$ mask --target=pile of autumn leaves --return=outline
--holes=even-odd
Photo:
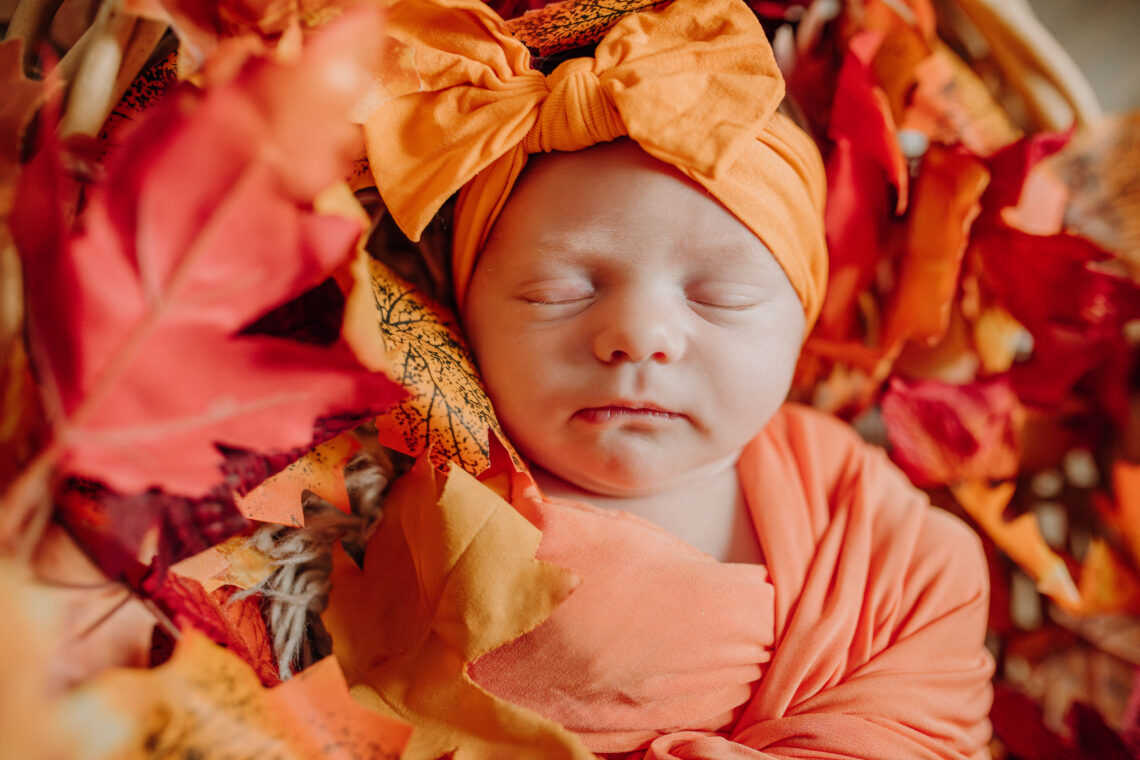
[[[1140,524],[1136,329],[1140,311],[1140,238],[1133,223],[1137,198],[1126,177],[1135,175],[1140,115],[1104,118],[1077,130],[1054,132],[1016,127],[1007,108],[937,34],[933,7],[917,0],[907,4],[909,19],[892,4],[870,2],[835,19],[815,44],[799,38],[788,86],[822,145],[829,177],[827,228],[831,262],[829,291],[819,324],[807,342],[796,385],[800,398],[845,417],[888,446],[893,459],[940,503],[968,515],[991,553],[993,642],[999,660],[994,730],[1016,757],[1114,757],[1140,750],[1140,649],[1120,643],[1137,638],[1140,597]],[[753,3],[770,14],[786,12],[785,4]],[[962,0],[966,11],[988,3]],[[1042,534],[1038,512],[1051,520]]]
[[[0,735],[14,756],[130,757],[191,748],[205,758],[245,749],[263,756],[381,756],[398,752],[408,731],[354,704],[333,659],[278,687],[276,664],[256,597],[233,601],[235,589],[255,584],[267,569],[230,537],[258,521],[299,522],[302,488],[344,506],[343,463],[360,447],[339,431],[409,399],[448,397],[448,387],[392,382],[419,364],[447,365],[448,317],[408,298],[359,249],[367,220],[341,180],[362,150],[350,118],[376,98],[367,73],[382,64],[380,20],[366,11],[332,24],[339,3],[267,4],[258,18],[249,4],[134,3],[123,7],[174,20],[181,39],[180,66],[195,78],[102,143],[52,138],[54,84],[24,79],[19,45],[0,45],[0,79],[14,96],[1,114],[0,211],[6,218],[4,256],[19,248],[28,324],[6,315],[1,336],[0,476],[6,488],[0,508],[0,595],[9,623],[0,637]],[[829,173],[828,235],[832,256],[832,289],[797,376],[797,396],[870,428],[878,421],[896,461],[923,487],[948,490],[994,548],[995,599],[1003,600],[1012,561],[1068,614],[1132,620],[1140,613],[1140,474],[1105,453],[1130,425],[1137,347],[1127,328],[1140,317],[1139,267],[1095,225],[1107,213],[1078,181],[1078,168],[1106,175],[1135,120],[1108,135],[1022,134],[934,33],[932,8],[914,0],[907,19],[888,3],[855,4],[799,46],[788,87],[822,146]],[[1045,541],[1029,513],[1010,520],[1008,510],[1036,471],[1051,469],[1074,447],[1091,450],[1115,472],[1116,485],[1097,496],[1096,537],[1081,556]],[[321,345],[251,332],[250,323],[331,279],[345,295],[343,335]],[[432,313],[430,336],[375,332],[379,309],[396,302]],[[392,414],[385,443],[413,454],[447,447],[426,413],[410,414],[426,431],[414,446]],[[155,618],[183,634],[168,663],[149,670],[117,670],[110,665],[147,665]],[[208,549],[209,561],[189,578],[167,572],[175,562]],[[761,20],[781,25],[795,3],[755,2]],[[254,485],[316,445],[318,452],[276,478],[272,495]],[[930,147],[907,155],[900,146],[900,129],[925,136]],[[995,606],[997,633],[1010,642],[1023,633]],[[70,534],[44,524],[55,504],[66,511]],[[1100,719],[1125,734],[1133,709]],[[18,277],[0,268],[0,286],[20,296]],[[484,452],[493,419],[472,427]],[[1026,744],[1018,756],[1047,757],[1047,749]]]
[[[5,421],[18,420],[21,430],[7,432],[5,443],[25,467],[7,482],[0,520],[6,555],[0,573],[5,618],[0,713],[4,752],[20,757],[130,757],[175,750],[199,755],[326,756],[330,746],[344,756],[395,756],[408,730],[352,703],[336,662],[329,659],[301,678],[271,690],[236,653],[265,655],[269,644],[256,605],[225,605],[198,586],[188,591],[171,588],[165,566],[247,524],[209,497],[226,486],[223,450],[305,452],[314,442],[314,420],[375,413],[405,395],[385,374],[366,368],[343,340],[322,346],[242,332],[251,322],[350,266],[363,225],[347,188],[336,188],[359,144],[349,114],[379,63],[380,18],[367,10],[324,29],[295,54],[273,59],[239,44],[220,45],[200,88],[183,87],[152,109],[98,166],[90,163],[93,145],[53,138],[51,102],[41,111],[38,152],[26,166],[6,155],[5,175],[8,222],[24,268],[28,347],[50,429],[21,417],[5,402]],[[43,524],[65,475],[90,477],[115,494],[138,494],[133,523],[96,502],[79,518],[79,535],[94,536],[80,553],[65,533]],[[147,665],[155,617],[183,628],[171,660],[155,670],[107,670],[109,664]],[[22,79],[20,45],[3,45],[4,79],[20,86],[32,106],[44,85]],[[5,356],[6,387],[12,390],[29,377],[17,341]],[[163,513],[162,493],[177,494],[183,520]],[[200,635],[197,627],[229,645],[230,652]],[[22,133],[30,107],[12,131]]]

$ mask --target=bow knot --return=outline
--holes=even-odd
[[[575,151],[625,135],[628,131],[615,107],[606,96],[600,78],[594,71],[594,59],[580,58],[563,62],[545,79],[549,94],[539,108],[538,117],[528,132],[523,144],[528,153],[559,151]]]
[[[732,165],[742,148],[762,133],[783,93],[783,83],[762,29],[743,0],[691,0],[623,17],[598,44],[593,58],[567,59],[547,78],[532,68],[528,48],[510,34],[504,22],[480,0],[403,0],[390,8],[387,27],[391,49],[399,52],[380,75],[385,101],[365,120],[370,167],[396,221],[415,240],[445,200],[481,172],[502,159],[523,165],[526,153],[578,150],[628,134],[649,154],[697,175],[715,177]]]

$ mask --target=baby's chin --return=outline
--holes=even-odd
[[[640,498],[653,496],[666,490],[659,481],[650,481],[644,478],[604,478],[571,471],[559,474],[540,468],[535,468],[534,473],[535,479],[542,492],[549,496],[573,498],[588,500],[592,497],[601,497],[610,499],[625,498]]]
[[[588,500],[592,497],[611,499],[642,499],[670,492],[689,478],[697,476],[702,467],[667,466],[659,462],[649,464],[634,460],[579,464],[575,466],[545,466],[540,462],[533,462],[535,479],[541,490],[547,495]]]

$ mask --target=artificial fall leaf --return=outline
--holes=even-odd
[[[1070,757],[1068,743],[1045,725],[1042,708],[1030,697],[1001,684],[994,689],[994,701],[990,716],[995,735],[1014,757],[1029,760],[1065,760]]]
[[[891,456],[917,485],[952,484],[963,481],[1009,478],[1015,476],[1018,469],[1019,433],[1024,417],[1024,412],[1008,381],[1003,378],[978,381],[965,385],[954,385],[935,380],[909,381],[895,377],[881,399],[882,413],[891,447]]]
[[[965,385],[974,381],[978,376],[980,361],[971,339],[970,327],[963,315],[959,301],[951,304],[945,333],[939,341],[931,347],[915,342],[908,342],[902,345],[901,350],[890,366],[891,373],[900,377],[936,380],[953,385]]]
[[[993,179],[982,200],[983,210],[974,226],[970,255],[979,262],[980,281],[993,302],[1004,308],[1033,335],[1033,355],[1013,367],[1010,374],[1025,402],[1053,409],[1069,402],[1078,383],[1085,384],[1090,402],[1122,423],[1127,411],[1129,349],[1124,336],[1124,326],[1140,314],[1140,285],[1109,269],[1112,256],[1087,239],[1069,233],[1031,234],[1025,230],[1055,230],[1064,211],[1059,203],[1034,205],[1020,202],[1027,192],[1034,196],[1034,168],[1064,148],[1071,136],[1042,134],[1020,140],[987,159]]]
[[[933,144],[924,156],[912,196],[900,271],[887,312],[882,342],[890,352],[904,340],[912,340],[930,346],[942,339],[949,323],[952,302],[957,294],[962,259],[967,246],[970,228],[980,209],[979,200],[989,180],[989,174],[983,163],[964,153]]]
[[[124,0],[122,8],[125,12],[170,23],[180,40],[179,69],[183,77],[191,74],[217,54],[227,41],[240,40],[246,49],[275,55],[283,61],[295,57],[300,43],[302,31],[323,25],[344,12],[351,5],[343,0],[222,0],[210,3],[195,2],[191,0]]]
[[[50,524],[35,547],[31,563],[37,594],[44,604],[58,605],[62,613],[58,630],[61,637],[59,652],[53,653],[51,671],[40,676],[52,681],[57,688],[77,684],[110,667],[140,667],[148,662],[155,617],[125,585],[110,581],[59,525]]]
[[[1128,373],[1125,325],[1140,316],[1140,285],[1125,276],[1106,270],[1102,264],[1109,256],[1089,240],[1065,233],[1038,237],[1012,228],[995,226],[973,237],[972,247],[981,263],[983,287],[1033,336],[1033,352],[1029,360],[1014,367],[1012,374],[1020,394],[1027,402],[1054,407],[1067,399],[1074,385],[1095,369],[1106,368],[1096,394],[1096,403],[1118,415],[1126,414]],[[1105,367],[1114,361],[1118,368]]]
[[[1114,508],[1111,513],[1112,522],[1122,535],[1133,562],[1140,567],[1140,464],[1119,460],[1113,464],[1112,479],[1114,495]]]
[[[376,420],[381,444],[416,457],[428,450],[437,467],[444,471],[452,461],[476,476],[490,465],[488,444],[491,435],[506,440],[453,316],[393,273],[389,268],[361,252],[353,266],[354,286],[348,298],[344,322],[345,338],[367,367],[385,372],[409,392],[407,397]],[[518,467],[522,467],[520,460],[512,453]]]
[[[832,362],[826,375],[812,378],[804,378],[803,385],[811,387],[810,403],[815,408],[833,415],[847,417],[852,409],[857,413],[871,396],[873,390],[869,374],[858,366],[853,367],[841,361]]]
[[[882,251],[887,245],[893,208],[890,185],[885,181],[881,165],[852,140],[840,140],[835,144],[826,162],[828,194],[825,209],[825,224],[829,254],[829,275],[827,292],[813,336],[832,341],[843,341],[855,338],[858,312],[857,301],[873,282]]]
[[[1134,667],[1140,667],[1140,616],[1128,613],[1088,614],[1075,615],[1058,608],[1050,610],[1050,617],[1062,627],[1077,634],[1084,640],[1092,644],[1102,652]],[[1134,697],[1140,700],[1140,692]]]
[[[316,35],[295,67],[253,60],[233,82],[202,95],[185,90],[152,110],[108,168],[107,179],[92,189],[78,229],[70,234],[61,229],[56,192],[60,174],[48,150],[26,172],[16,236],[26,264],[32,342],[57,428],[56,447],[66,452],[68,470],[90,474],[122,492],[138,492],[152,486],[187,495],[202,495],[220,481],[218,444],[252,451],[285,450],[310,443],[316,417],[384,408],[400,391],[386,378],[362,368],[344,344],[323,348],[239,333],[251,320],[316,284],[350,255],[357,228],[354,222],[309,211],[314,195],[337,179],[356,140],[346,115],[374,60],[375,16],[367,12]]]
[[[1028,175],[1038,163],[1062,149],[1071,138],[1070,134],[1038,133],[1021,138],[990,155],[986,161],[990,170],[991,180],[982,199],[982,211],[977,226],[984,229],[987,225],[1001,225],[1001,214],[1007,208],[1017,206]]]
[[[972,480],[952,485],[951,490],[961,506],[994,542],[1036,582],[1038,590],[1052,599],[1064,609],[1075,612],[1080,610],[1081,597],[1064,560],[1048,546],[1040,532],[1035,515],[1027,512],[1007,522],[1002,514],[1012,499],[1017,484],[1008,482],[992,487],[982,480]]]
[[[824,219],[829,251],[829,287],[814,334],[827,340],[842,341],[854,338],[856,301],[872,283],[883,248],[889,244],[891,217],[905,208],[908,182],[907,166],[898,145],[891,109],[885,94],[875,83],[871,64],[883,40],[882,33],[867,30],[857,33],[851,39],[839,70],[829,117],[828,136],[834,144],[826,159],[828,193]]]
[[[794,388],[796,400],[814,404],[818,401],[832,413],[850,419],[872,405],[877,397],[880,385],[891,370],[892,357],[886,357],[877,349],[865,345],[862,340],[850,340],[832,341],[813,334],[805,341],[796,369]]]
[[[444,482],[425,456],[394,485],[385,506],[385,519],[367,546],[361,570],[341,550],[334,555],[329,604],[321,618],[333,640],[333,649],[359,702],[415,726],[405,759],[452,757],[460,760],[482,758],[593,758],[575,735],[532,712],[493,697],[467,678],[467,663],[535,628],[569,592],[575,581],[567,571],[534,559],[541,535],[518,511],[455,464]]]
[[[240,512],[249,519],[299,527],[304,525],[303,504],[303,493],[307,490],[347,513],[350,508],[344,477],[344,468],[361,447],[360,441],[350,432],[346,432],[316,447],[278,473],[268,478],[247,494],[234,498]]]
[[[539,56],[547,56],[598,42],[625,15],[667,4],[671,0],[564,0],[550,3],[539,9],[530,11],[507,22],[508,30],[530,48]]]
[[[4,625],[0,627],[0,725],[4,756],[24,760],[44,760],[66,756],[51,710],[62,689],[57,679],[51,677],[57,657],[63,652],[66,633],[67,603],[62,598],[44,593],[43,587],[35,582],[28,566],[6,557],[0,557],[0,604],[4,611]]]
[[[20,171],[25,132],[36,111],[61,83],[55,77],[46,81],[33,81],[25,78],[23,62],[24,40],[16,38],[0,42],[0,90],[5,93],[0,103],[0,219],[5,219],[11,209],[15,194],[16,178]]]
[[[1117,252],[1128,266],[1134,280],[1140,281],[1140,190],[1135,179],[1140,172],[1140,110],[1105,119],[1084,132],[1077,133],[1065,148],[1042,162],[1041,167],[1055,175],[1069,190],[1064,214],[1064,225],[1093,240],[1107,250]]]
[[[1006,651],[1025,664],[1016,670],[1028,669],[1012,684],[996,683],[992,718],[996,735],[1008,748],[1008,756],[1026,760],[1048,759],[1065,760],[1132,760],[1136,756],[1126,751],[1121,736],[1111,728],[1125,725],[1125,697],[1133,679],[1134,667],[1082,642],[1074,642],[1072,636],[1041,630],[1030,647],[1010,646]],[[1020,704],[1016,711],[1010,711],[1009,697],[1015,694]]]
[[[901,128],[917,130],[927,135],[930,140],[949,145],[960,144],[976,156],[987,157],[1017,140],[1021,135],[980,77],[945,44],[937,43],[931,55],[915,66],[916,84],[900,124]]]
[[[896,136],[896,124],[886,95],[876,82],[872,68],[873,59],[883,44],[884,37],[881,32],[868,30],[858,32],[850,38],[840,71],[831,112],[828,135],[835,142],[848,141],[859,150],[866,153],[881,169],[886,180],[897,192],[894,212],[900,214],[906,209],[908,197],[908,166]]]
[[[1127,564],[1101,539],[1092,539],[1082,562],[1078,583],[1081,600],[1080,611],[1083,615],[1123,612],[1140,616],[1140,580]]]
[[[906,5],[880,0],[872,0],[864,3],[859,12],[847,15],[858,17],[858,29],[874,31],[883,37],[871,61],[876,84],[885,95],[895,121],[901,122],[905,104],[914,90],[918,64],[930,56],[930,42],[933,37],[934,12],[927,0],[917,0]],[[904,15],[903,8],[911,12]]]
[[[983,371],[988,374],[997,374],[1010,370],[1026,332],[1024,326],[1010,315],[1008,311],[998,306],[990,306],[981,310],[972,323],[973,342]]]
[[[225,585],[233,586],[238,589],[245,590],[260,584],[275,571],[273,560],[252,546],[248,538],[244,536],[235,536],[200,553],[187,558],[171,566],[170,573],[199,582],[208,594]]]
[[[235,598],[236,587],[223,587],[208,593],[200,582],[189,577],[167,574],[162,584],[150,594],[151,599],[164,611],[183,634],[192,630],[202,633],[216,643],[223,646],[247,664],[264,684],[273,685],[280,682],[276,660],[267,627],[260,610],[261,600],[254,596]]]
[[[398,758],[408,735],[408,727],[370,712],[351,701],[336,661],[326,657],[292,680],[270,689],[264,689],[244,662],[194,631],[185,632],[167,663],[149,670],[117,670],[107,672],[71,695],[59,713],[56,729],[74,741],[71,757],[93,760],[176,757],[216,760],[238,757],[278,758],[282,760]]]
[[[1066,722],[1073,736],[1072,740],[1084,760],[1135,760],[1135,747],[1130,748],[1124,738],[1110,727],[1103,716],[1096,709],[1075,700],[1066,716]]]

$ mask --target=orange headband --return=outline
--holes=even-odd
[[[503,21],[478,0],[402,0],[390,8],[387,25],[389,59],[380,79],[385,98],[364,124],[369,161],[379,190],[397,224],[415,240],[448,197],[462,188],[455,219],[453,255],[456,294],[461,303],[478,254],[531,152],[577,150],[627,135],[649,154],[672,165],[702,186],[762,240],[779,262],[802,301],[809,328],[819,313],[826,281],[827,255],[823,232],[824,174],[819,152],[809,136],[776,111],[785,89],[764,31],[742,0],[679,0],[663,9],[626,15],[600,41],[593,57],[566,60],[547,76],[531,68],[529,50],[508,32]]]

